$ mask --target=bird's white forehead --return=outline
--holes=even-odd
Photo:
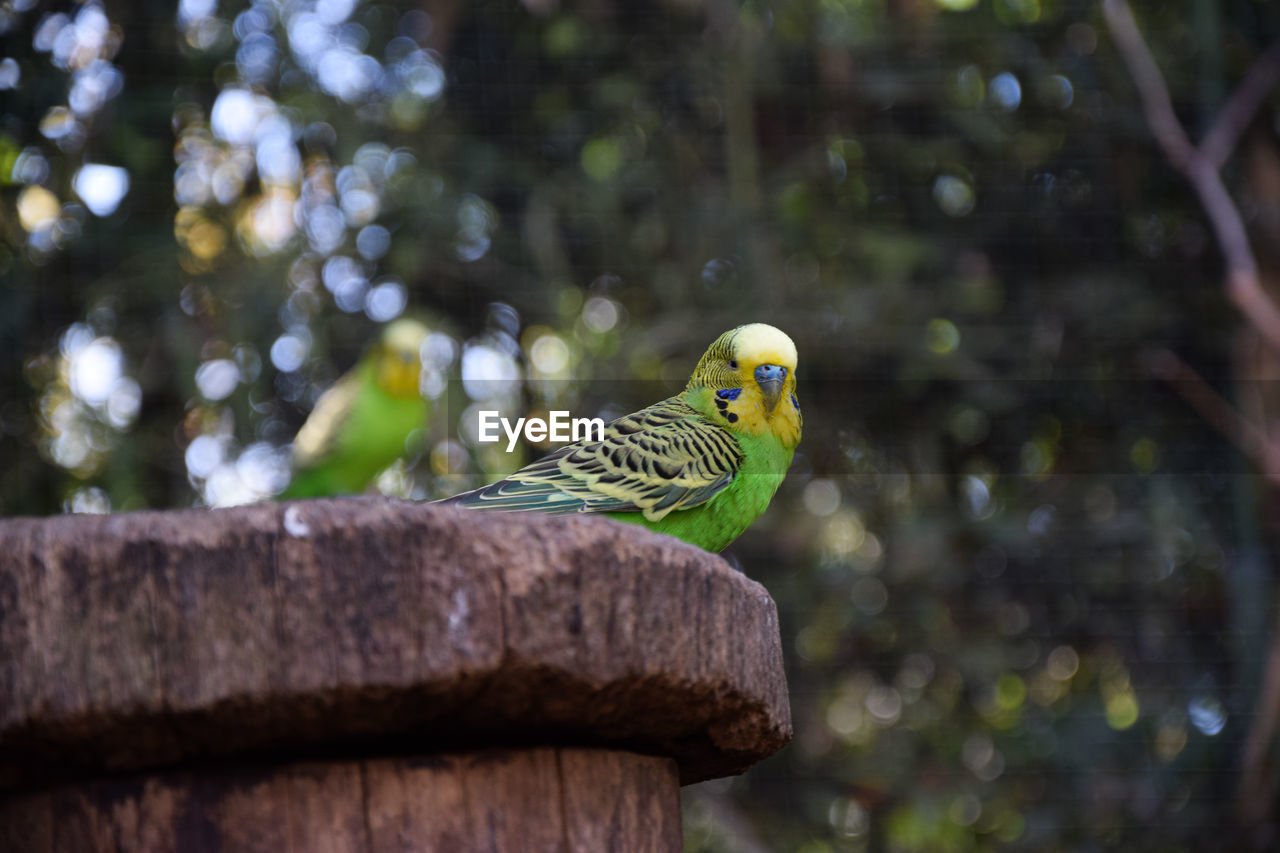
[[[735,356],[741,361],[776,364],[794,370],[797,363],[797,352],[794,342],[784,332],[768,324],[756,323],[739,327],[734,335],[733,344]]]

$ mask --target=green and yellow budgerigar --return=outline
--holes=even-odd
[[[279,498],[286,499],[359,493],[365,490],[378,474],[406,453],[415,431],[425,431],[430,407],[420,392],[421,348],[429,330],[421,323],[411,319],[400,319],[388,325],[378,341],[358,364],[321,395],[294,440],[292,458],[293,477]]]
[[[711,551],[723,550],[764,511],[784,478],[801,435],[802,419],[795,391],[796,349],[789,336],[769,325],[757,323],[738,327],[721,335],[703,355],[683,392],[606,425],[603,440],[587,440],[561,447],[540,460],[491,485],[446,499],[470,508],[554,513],[597,512],[677,537]]]

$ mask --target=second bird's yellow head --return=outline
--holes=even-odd
[[[416,320],[404,318],[390,323],[384,330],[379,341],[370,354],[373,359],[376,380],[381,388],[391,396],[402,398],[412,398],[420,395],[420,380],[422,368],[422,346],[428,334],[428,328]]]
[[[794,446],[800,440],[801,420],[796,390],[797,351],[793,341],[782,331],[768,324],[755,323],[741,326],[724,333],[710,346],[697,365],[686,388],[690,391],[709,391],[717,413],[730,429],[753,435],[772,433],[788,446]]]

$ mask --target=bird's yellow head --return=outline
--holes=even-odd
[[[687,386],[687,392],[706,396],[714,407],[715,417],[734,431],[754,435],[772,433],[789,447],[799,443],[802,424],[796,390],[797,352],[794,343],[785,333],[770,325],[755,323],[738,327],[722,334],[705,352],[694,371]]]
[[[428,334],[428,328],[416,320],[405,318],[394,321],[387,326],[370,355],[377,383],[388,395],[400,398],[412,398],[420,395],[420,376],[422,368],[421,352],[423,343]]]

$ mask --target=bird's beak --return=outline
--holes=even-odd
[[[755,368],[754,377],[764,396],[767,413],[772,413],[781,397],[787,374],[787,368],[771,364],[762,364]]]

